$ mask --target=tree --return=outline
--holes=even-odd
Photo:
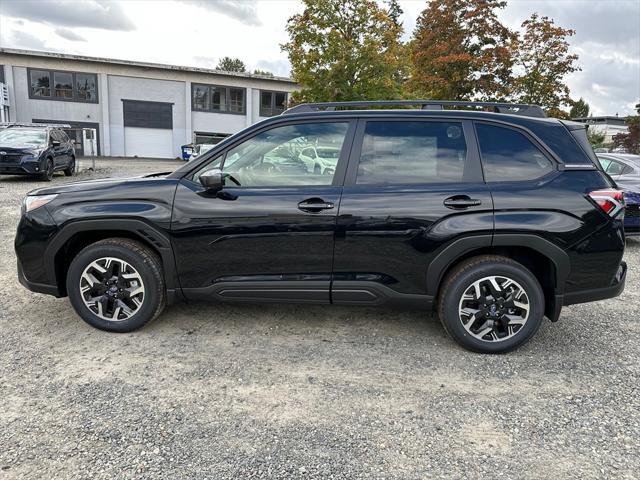
[[[576,31],[556,26],[553,20],[547,17],[540,17],[535,13],[522,24],[524,31],[513,45],[516,68],[522,73],[514,80],[514,94],[519,102],[539,105],[553,115],[562,112],[562,106],[571,104],[569,88],[565,82],[565,76],[580,69],[577,64],[578,56],[574,54],[569,54],[569,44],[567,38],[574,35]]]
[[[410,45],[410,54],[412,69],[410,83],[411,94],[436,99],[469,100],[503,100],[509,96],[512,73],[512,44],[517,36],[498,20],[496,11],[505,7],[507,1],[499,0],[443,0],[429,2],[418,18]]]
[[[600,133],[588,127],[587,132],[587,136],[590,143],[593,149],[600,148],[606,148],[605,141],[605,133]]]
[[[635,107],[638,115],[631,116],[627,117],[628,132],[616,134],[612,139],[614,148],[621,147],[628,153],[636,154],[640,154],[640,102]]]
[[[578,100],[573,102],[569,115],[572,118],[585,118],[589,116],[590,111],[590,107],[588,103],[581,98]]]
[[[225,56],[219,60],[219,61],[215,69],[230,72],[239,72],[241,73],[246,72],[246,66],[244,62],[237,58],[232,58]]]
[[[280,47],[287,53],[292,67],[291,76],[302,88],[293,94],[293,101],[325,101],[370,100],[396,98],[400,97],[403,59],[401,41],[402,27],[395,21],[387,10],[371,0],[304,0],[305,8],[303,13],[292,16],[287,23],[289,41]]]
[[[255,69],[253,73],[256,75],[260,75],[262,76],[274,78],[274,74],[271,72],[264,70],[259,69]]]

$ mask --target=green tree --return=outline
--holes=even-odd
[[[590,107],[588,103],[581,98],[578,100],[573,102],[572,106],[568,115],[572,118],[585,118],[589,116],[590,111]]]
[[[512,44],[517,36],[499,21],[496,13],[507,5],[505,0],[443,0],[429,2],[418,18],[410,45],[411,72],[410,89],[413,95],[437,99],[468,100],[502,100],[509,97],[512,74]]]
[[[247,71],[246,66],[244,62],[237,58],[233,58],[225,56],[219,60],[219,61],[215,69],[230,72],[238,72],[242,73]]]
[[[616,134],[612,139],[614,148],[619,147],[624,148],[627,153],[636,154],[640,154],[640,102],[635,107],[638,115],[631,116],[627,117],[628,132]]]
[[[514,94],[519,102],[541,105],[550,116],[556,116],[565,118],[569,115],[561,109],[565,105],[571,105],[570,92],[569,88],[565,81],[567,75],[580,69],[577,64],[578,56],[569,52],[568,38],[574,35],[576,31],[556,26],[553,20],[547,17],[540,17],[535,13],[522,24],[524,31],[513,45],[516,69],[522,72],[514,80]]]
[[[255,69],[253,73],[256,75],[259,75],[273,78],[274,76],[274,74],[272,72],[264,70],[259,69]]]
[[[605,133],[600,133],[588,127],[587,132],[587,136],[592,148],[596,149],[597,148],[606,148],[605,141]]]
[[[289,18],[286,29],[290,40],[280,47],[286,52],[292,66],[291,75],[302,88],[293,94],[293,102],[367,100],[400,98],[403,66],[402,46],[400,40],[402,28],[386,9],[369,0],[304,0],[305,11]]]

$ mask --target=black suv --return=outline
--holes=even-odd
[[[516,348],[534,335],[544,316],[556,322],[563,306],[618,296],[625,286],[623,195],[601,168],[587,141],[584,124],[545,118],[540,107],[510,104],[403,101],[314,104],[300,105],[230,137],[199,158],[170,173],[137,178],[91,181],[35,190],[26,197],[15,243],[20,280],[29,290],[68,297],[78,314],[94,327],[115,332],[134,331],[159,315],[165,305],[179,299],[369,305],[388,303],[435,308],[447,332],[466,348],[482,352],[502,352]],[[320,170],[300,157],[307,147],[340,152],[325,159]]]
[[[73,143],[62,129],[67,125],[29,124],[14,123],[0,125],[0,174],[23,175],[36,175],[47,181],[51,181],[55,171],[62,171],[68,176],[72,176],[75,171],[75,153]]]

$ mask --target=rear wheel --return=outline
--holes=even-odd
[[[45,168],[41,175],[42,180],[47,181],[52,181],[54,174],[54,164],[53,159],[49,158],[48,157],[45,164]]]
[[[519,263],[505,257],[488,255],[473,258],[462,263],[453,270],[444,281],[438,303],[438,311],[442,324],[449,335],[464,347],[470,350],[483,353],[500,353],[512,350],[527,342],[536,332],[541,324],[544,313],[544,296],[538,280],[531,272]]]
[[[160,260],[156,254],[138,242],[123,238],[114,238],[97,242],[86,247],[71,262],[67,277],[67,290],[72,306],[84,321],[99,329],[115,332],[130,332],[143,326],[161,313],[165,305],[165,294],[164,279]]]
[[[65,176],[73,176],[75,172],[75,168],[76,164],[75,157],[72,156],[70,161],[67,167],[64,171]]]

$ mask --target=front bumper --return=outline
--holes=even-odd
[[[12,163],[13,164],[0,163],[0,174],[26,175],[41,174],[41,169],[38,161],[33,161],[32,162]]]
[[[621,262],[617,272],[610,286],[602,288],[578,291],[564,294],[563,299],[563,305],[569,305],[603,300],[619,296],[623,291],[625,287],[627,269],[627,265],[625,261]]]
[[[17,266],[18,279],[21,284],[27,289],[36,293],[40,293],[45,294],[52,295],[58,298],[62,296],[57,286],[55,285],[50,285],[31,281],[26,278],[25,273],[19,260]]]

